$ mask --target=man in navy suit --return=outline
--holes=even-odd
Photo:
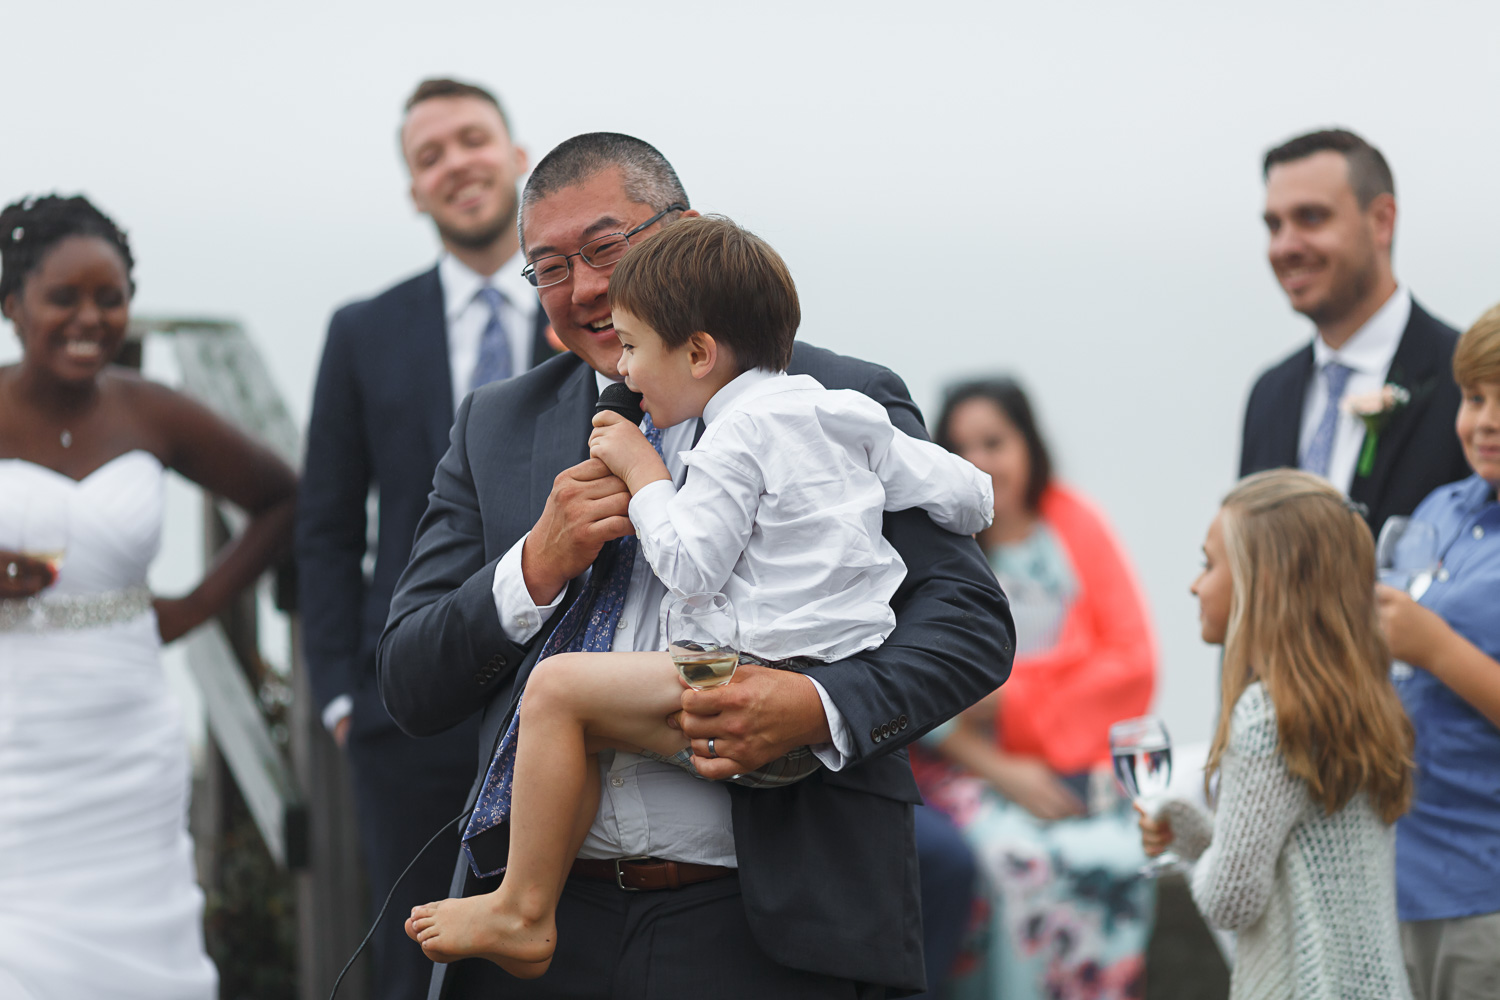
[[[431,997],[873,997],[911,994],[924,985],[912,806],[919,801],[904,746],[999,686],[1010,670],[1013,627],[1007,605],[975,542],[937,528],[924,512],[888,514],[884,529],[907,564],[908,576],[892,602],[898,625],[882,648],[807,671],[742,667],[734,683],[714,691],[686,692],[680,726],[703,758],[718,753],[757,767],[798,746],[810,746],[826,766],[805,781],[785,788],[754,789],[698,780],[680,769],[620,752],[601,764],[603,782],[595,819],[558,908],[559,950],[545,975],[523,983],[483,960],[463,961],[435,974]],[[416,734],[440,732],[480,715],[479,763],[487,765],[542,644],[573,599],[602,585],[589,568],[605,543],[630,532],[625,486],[587,453],[588,425],[601,389],[617,378],[618,345],[606,294],[616,241],[644,239],[692,211],[677,174],[654,147],[626,135],[594,133],[569,139],[541,161],[525,188],[521,225],[526,258],[561,280],[538,289],[557,335],[572,351],[516,379],[477,391],[461,406],[378,651],[381,693],[400,726]],[[898,427],[921,436],[920,416],[899,379],[886,369],[799,342],[789,370],[813,375],[830,388],[854,388],[885,404]],[[664,590],[641,559],[632,572],[613,649],[662,649],[656,611]],[[664,429],[664,457],[676,473],[697,429],[685,423]],[[450,895],[492,888],[460,865]],[[700,770],[710,780],[729,777],[725,761],[705,760]]]
[[[475,721],[430,739],[415,740],[400,732],[378,697],[374,649],[449,432],[457,403],[477,383],[520,373],[552,353],[535,291],[521,278],[516,229],[519,179],[527,167],[526,153],[512,142],[506,117],[493,95],[480,87],[449,80],[427,80],[410,97],[399,137],[413,203],[437,228],[444,252],[436,266],[370,299],[338,309],[330,323],[313,402],[296,532],[302,633],[310,680],[326,726],[349,757],[372,901],[377,907],[405,866],[442,823],[460,811],[474,776]],[[373,941],[377,995],[392,998],[423,995],[432,965],[395,924],[383,926]],[[447,889],[452,858],[434,848],[417,865],[392,904],[400,912]],[[371,512],[376,522],[372,573],[366,567]]]
[[[1391,254],[1397,212],[1392,174],[1382,153],[1348,130],[1327,130],[1300,136],[1267,152],[1264,163],[1270,265],[1294,309],[1315,322],[1315,340],[1262,374],[1252,390],[1245,416],[1240,475],[1277,467],[1299,467],[1323,476],[1368,510],[1367,521],[1376,533],[1390,515],[1407,515],[1434,488],[1470,474],[1453,428],[1460,398],[1450,370],[1458,332],[1427,313],[1394,277]],[[1368,422],[1348,412],[1349,404],[1384,393],[1388,400]]]

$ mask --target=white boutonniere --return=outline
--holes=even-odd
[[[1379,437],[1395,412],[1410,402],[1411,394],[1408,389],[1393,383],[1387,383],[1378,389],[1370,392],[1346,396],[1341,403],[1341,408],[1346,412],[1360,419],[1365,426],[1365,436],[1357,467],[1357,477],[1368,477],[1372,471]]]

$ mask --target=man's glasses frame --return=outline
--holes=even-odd
[[[573,254],[550,254],[530,262],[522,270],[522,275],[533,287],[542,288],[560,284],[571,277],[571,258],[578,257],[595,269],[611,267],[621,259],[630,245],[629,240],[673,212],[687,211],[688,206],[674,202],[627,232],[605,234],[590,241]],[[543,269],[539,273],[538,264]]]

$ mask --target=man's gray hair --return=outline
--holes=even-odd
[[[675,203],[690,207],[688,197],[674,169],[658,150],[644,141],[620,133],[594,132],[579,135],[566,140],[547,154],[534,168],[524,188],[518,220],[523,252],[525,248],[524,228],[527,211],[535,204],[555,191],[584,182],[604,169],[617,168],[623,172],[625,194],[631,200],[661,211]]]

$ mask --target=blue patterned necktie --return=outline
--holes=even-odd
[[[468,388],[472,391],[490,382],[511,377],[514,370],[509,337],[502,321],[500,311],[502,294],[492,286],[484,285],[479,293],[489,307],[491,314],[481,337],[479,356]]]
[[[1336,361],[1330,361],[1323,368],[1321,373],[1325,379],[1327,391],[1327,405],[1311,439],[1299,462],[1300,468],[1327,479],[1338,423],[1340,403],[1352,369]]]
[[[568,609],[543,646],[536,662],[563,652],[610,652],[619,625],[639,546],[636,536],[630,535],[608,542],[595,562],[590,581]],[[484,871],[469,842],[506,822],[510,813],[519,723],[519,698],[510,725],[497,747],[464,834],[464,848],[475,874],[483,878],[503,872],[503,866]],[[656,428],[647,414],[641,428],[659,455],[662,450],[662,432]]]

